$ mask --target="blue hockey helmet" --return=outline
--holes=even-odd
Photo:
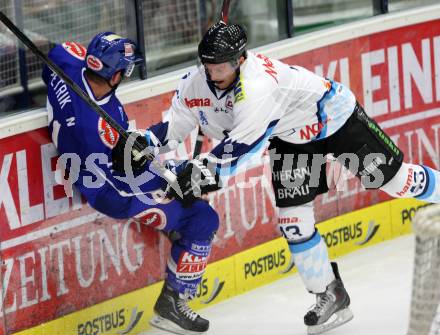
[[[109,81],[115,73],[122,70],[124,74],[127,78],[132,74],[135,64],[142,62],[143,58],[138,54],[136,52],[136,46],[134,42],[127,38],[124,38],[112,32],[103,32],[96,35],[92,40],[87,48],[86,61],[87,68],[93,71],[100,76]]]

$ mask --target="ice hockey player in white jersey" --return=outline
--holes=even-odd
[[[318,76],[302,67],[289,65],[246,50],[247,32],[240,26],[219,22],[210,28],[201,40],[198,50],[201,65],[182,79],[174,96],[166,119],[151,128],[147,135],[147,141],[155,140],[165,146],[173,141],[181,142],[198,125],[205,135],[220,141],[205,159],[190,161],[185,171],[177,177],[184,192],[183,202],[189,204],[200,195],[221,187],[219,175],[234,175],[238,165],[246,161],[268,143],[271,158],[272,182],[279,214],[279,227],[289,246],[295,264],[307,290],[316,295],[316,304],[305,314],[304,321],[310,334],[319,334],[351,320],[353,316],[349,308],[350,299],[339,274],[336,263],[330,263],[326,245],[315,227],[313,201],[317,195],[328,191],[324,156],[330,153],[359,178],[367,189],[380,189],[394,197],[413,197],[430,202],[440,202],[439,182],[440,173],[428,167],[404,162],[402,152],[375,122],[369,118],[350,90],[340,83]]]

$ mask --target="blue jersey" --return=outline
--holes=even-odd
[[[46,66],[43,70],[43,79],[48,88],[48,98],[47,105],[49,120],[49,127],[53,141],[60,154],[68,154],[72,157],[76,157],[79,165],[79,176],[74,184],[93,208],[113,218],[122,219],[132,218],[134,221],[168,233],[177,232],[181,239],[172,243],[171,251],[167,263],[167,285],[182,294],[195,295],[205,269],[211,248],[212,238],[219,225],[219,217],[206,201],[198,200],[190,208],[184,208],[179,201],[158,196],[165,183],[164,179],[152,174],[142,173],[143,183],[133,191],[131,186],[126,181],[126,176],[112,170],[112,151],[118,140],[118,133]],[[86,49],[75,43],[66,43],[57,46],[49,52],[49,58],[62,68],[64,72],[116,121],[126,130],[128,127],[127,117],[121,104],[113,92],[97,101],[84,75]],[[75,172],[73,162],[69,170],[71,174]],[[144,197],[151,201],[146,202]]]
[[[74,185],[78,188],[82,195],[86,197],[91,206],[113,217],[120,215],[121,208],[108,204],[118,202],[120,197],[128,197],[134,193],[128,182],[120,179],[125,176],[112,170],[112,164],[111,153],[119,138],[119,134],[51,70],[45,65],[42,76],[48,90],[48,96],[47,105],[49,121],[49,127],[52,139],[60,154],[68,154],[80,158],[71,164],[80,164],[79,175]],[[54,47],[49,54],[49,58],[55,63],[85,92],[118,123],[125,129],[129,128],[127,116],[122,105],[115,95],[113,91],[100,99],[96,99],[85,77],[85,60],[86,48],[76,43],[69,42]],[[151,178],[141,186],[142,193],[160,189],[163,183],[161,178],[151,174]],[[111,213],[113,208],[116,213]]]

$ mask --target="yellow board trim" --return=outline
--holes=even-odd
[[[195,309],[200,309],[261,286],[296,272],[296,268],[290,269],[290,253],[286,241],[281,237],[271,241],[208,265],[205,275],[197,293],[197,298],[190,304]],[[154,304],[160,292],[163,282],[159,282],[71,314],[20,332],[15,335],[113,335],[138,334],[150,328],[148,321],[153,315]],[[413,199],[396,199],[353,212],[322,222],[317,225],[319,231],[328,245],[330,257],[335,258],[362,248],[412,232],[410,222],[416,210],[430,204]]]

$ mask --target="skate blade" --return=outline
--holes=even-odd
[[[187,330],[180,327],[180,326],[173,322],[160,316],[155,314],[151,320],[149,321],[150,325],[156,328],[169,332],[176,334],[183,335],[198,335],[205,334],[208,332],[200,332]]]
[[[337,312],[328,320],[324,323],[319,325],[312,326],[308,326],[307,330],[307,334],[310,335],[315,335],[323,333],[335,328],[336,328],[348,322],[352,319],[353,319],[353,314],[350,309],[348,307],[344,309]]]

